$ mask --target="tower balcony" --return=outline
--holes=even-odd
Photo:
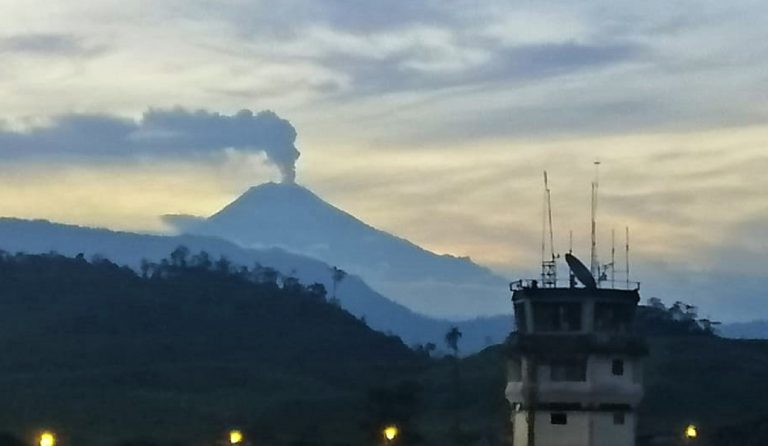
[[[644,338],[632,335],[613,335],[597,333],[579,335],[539,335],[513,334],[507,344],[509,359],[509,373],[506,394],[509,401],[526,405],[572,403],[588,407],[611,405],[637,406],[643,396],[641,358],[648,352]]]
[[[566,403],[578,404],[585,408],[609,405],[636,407],[643,398],[643,388],[641,383],[637,382],[604,379],[600,380],[580,382],[558,382],[548,381],[533,383],[508,381],[505,392],[508,400],[512,403],[520,403],[524,406],[535,405],[552,405]]]
[[[524,356],[544,360],[557,359],[565,357],[582,356],[597,354],[609,355],[618,354],[636,357],[646,356],[648,352],[647,343],[643,337],[631,334],[594,333],[574,334],[534,334],[512,333],[507,341],[506,346],[509,355],[515,357]]]

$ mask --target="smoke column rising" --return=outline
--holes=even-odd
[[[0,130],[0,159],[27,159],[32,158],[65,159],[69,157],[92,160],[129,158],[139,156],[170,158],[209,154],[229,148],[244,152],[263,153],[269,162],[279,169],[283,182],[291,183],[295,181],[295,164],[300,154],[295,146],[296,130],[289,122],[271,111],[262,111],[255,114],[249,110],[241,110],[232,116],[204,110],[190,111],[180,108],[167,109],[149,109],[138,121],[107,115],[92,115],[70,114],[55,117],[48,126],[35,128],[25,131]]]

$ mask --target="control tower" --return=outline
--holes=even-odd
[[[641,360],[647,353],[646,341],[632,333],[633,321],[639,298],[639,283],[620,288],[601,288],[588,269],[573,255],[565,254],[572,275],[569,282],[559,287],[556,279],[541,282],[534,280],[512,282],[511,287],[517,330],[510,338],[509,344],[507,398],[512,408],[513,446],[634,446],[636,441],[637,407],[643,396]]]

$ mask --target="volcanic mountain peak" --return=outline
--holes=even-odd
[[[250,248],[277,247],[319,259],[362,277],[375,288],[414,310],[441,317],[464,314],[468,316],[506,312],[506,281],[487,269],[473,263],[468,258],[435,254],[407,240],[371,226],[325,201],[306,188],[292,183],[267,183],[251,188],[224,208],[206,219],[194,219],[184,216],[175,216],[166,220],[183,232],[220,237]]]
[[[245,246],[252,247],[277,246],[299,253],[309,254],[319,258],[338,262],[338,259],[330,259],[316,251],[319,247],[323,251],[334,247],[338,250],[350,241],[368,238],[376,234],[375,238],[396,238],[391,235],[375,229],[342,210],[331,205],[306,188],[295,184],[267,183],[259,186],[252,187],[231,203],[198,225],[193,232],[227,238]]]
[[[237,220],[241,218],[253,218],[257,213],[262,219],[270,214],[282,219],[286,217],[297,217],[303,219],[310,216],[316,218],[320,217],[324,220],[332,219],[352,219],[359,221],[345,212],[331,205],[306,188],[295,183],[278,183],[271,182],[252,187],[231,203],[213,215],[208,220],[212,223]]]
[[[249,205],[265,203],[291,201],[295,204],[303,204],[292,200],[299,200],[304,203],[319,202],[323,202],[320,198],[308,189],[296,183],[281,183],[270,182],[251,187],[226,208],[236,204]]]

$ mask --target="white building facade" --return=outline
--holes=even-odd
[[[638,289],[629,290],[575,287],[573,280],[570,287],[539,288],[532,282],[517,284],[512,291],[517,330],[510,338],[506,396],[512,408],[513,446],[634,446],[636,438],[637,407],[643,396],[641,359],[648,353],[644,340],[631,333],[639,296]]]

